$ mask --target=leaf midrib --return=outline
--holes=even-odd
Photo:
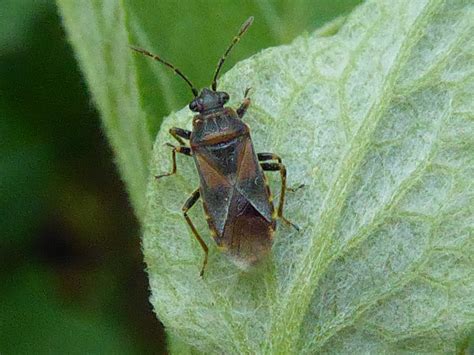
[[[357,167],[361,163],[369,148],[369,144],[364,144],[363,149],[356,150],[352,147],[360,147],[359,142],[368,142],[377,125],[387,108],[387,99],[381,102],[382,98],[391,97],[399,74],[409,57],[409,53],[413,46],[419,40],[420,32],[425,28],[421,25],[427,20],[435,7],[439,6],[440,1],[434,1],[425,6],[421,14],[414,20],[410,30],[401,44],[393,66],[386,77],[385,84],[378,99],[373,105],[351,142],[339,166],[336,183],[332,185],[323,204],[321,216],[321,226],[317,235],[323,235],[324,231],[333,230],[339,219],[344,201]],[[272,333],[281,335],[275,338],[274,349],[285,349],[290,352],[295,350],[290,347],[295,347],[299,334],[290,331],[295,329],[287,324],[296,324],[301,325],[310,303],[312,294],[321,276],[328,267],[331,259],[326,254],[318,273],[316,266],[321,260],[315,260],[312,256],[317,254],[317,238],[313,238],[299,270],[296,271],[296,275],[293,279],[283,300],[290,300],[281,304],[280,316],[273,320]],[[331,245],[331,240],[323,240],[321,247],[325,244]],[[367,45],[367,37],[359,46]]]
[[[434,138],[429,152],[423,160],[419,163],[417,168],[402,181],[398,185],[394,190],[391,197],[388,201],[371,220],[367,225],[369,228],[363,228],[351,241],[345,249],[335,255],[331,260],[329,264],[342,257],[365,241],[371,233],[373,231],[384,222],[385,216],[397,206],[400,200],[404,197],[411,187],[415,185],[423,174],[430,166],[431,162],[437,151],[436,148],[437,139],[444,126],[449,115],[449,110],[446,110],[437,129],[435,138]],[[413,272],[411,272],[408,278],[403,279],[406,273],[400,277],[400,282],[388,291],[381,294],[377,297],[364,303],[363,311],[358,311],[356,315],[352,313],[346,313],[344,319],[350,320],[346,323],[340,322],[339,325],[327,327],[333,331],[325,336],[319,335],[316,349],[321,349],[327,342],[331,338],[337,335],[337,333],[352,325],[365,313],[382,300],[397,292],[407,285],[412,280],[420,276],[419,273],[422,264],[428,261],[427,256],[430,252],[426,251],[424,258],[414,265]],[[359,306],[357,310],[361,310]]]

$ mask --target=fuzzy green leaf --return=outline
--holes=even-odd
[[[474,157],[473,6],[471,1],[398,1],[368,1],[351,14],[336,34],[324,37],[318,32],[297,39],[290,45],[268,49],[236,65],[222,80],[221,87],[231,94],[231,105],[237,106],[246,87],[252,87],[252,105],[246,117],[257,150],[274,152],[282,156],[287,167],[290,187],[304,182],[306,187],[288,195],[286,215],[303,229],[298,233],[281,224],[277,232],[271,260],[250,272],[242,272],[213,247],[200,205],[189,214],[211,247],[209,264],[204,279],[198,277],[203,254],[182,217],[181,206],[198,183],[192,158],[178,156],[178,175],[158,181],[150,179],[147,197],[148,203],[143,245],[152,291],[152,302],[159,317],[172,333],[203,352],[222,353],[346,353],[410,351],[433,351],[452,352],[474,323],[473,161]],[[170,151],[162,144],[170,140],[167,131],[172,126],[190,129],[191,113],[186,108],[166,118],[156,140],[153,156],[152,176],[170,169]],[[277,191],[279,179],[271,176],[272,190]]]
[[[75,50],[81,68],[86,78],[95,103],[101,114],[104,130],[115,154],[117,164],[130,196],[132,204],[138,217],[142,219],[144,214],[146,185],[153,138],[153,132],[147,125],[146,117],[140,106],[140,99],[136,73],[133,63],[133,59],[127,46],[129,39],[126,24],[126,15],[123,7],[119,1],[112,0],[94,1],[81,1],[57,0],[58,5],[70,40]]]

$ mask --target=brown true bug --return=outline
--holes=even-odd
[[[205,255],[200,275],[203,275],[208,260],[208,248],[188,215],[189,209],[202,197],[206,218],[213,238],[219,247],[232,257],[235,263],[242,266],[252,265],[264,257],[271,250],[273,234],[276,228],[276,219],[279,218],[298,229],[295,225],[288,221],[283,215],[286,186],[286,169],[279,156],[271,153],[255,153],[250,135],[249,127],[241,120],[250,104],[250,100],[247,96],[249,89],[245,91],[243,104],[235,111],[229,107],[224,107],[230,96],[225,92],[217,91],[217,82],[220,71],[228,54],[252,24],[254,17],[250,17],[243,25],[219,61],[211,85],[211,89],[205,88],[199,93],[189,79],[178,69],[158,56],[140,48],[131,47],[132,49],[156,60],[169,67],[191,87],[194,97],[189,105],[190,111],[197,112],[192,121],[193,128],[191,132],[180,128],[170,128],[170,134],[180,143],[179,147],[168,144],[172,149],[172,171],[155,177],[160,178],[176,174],[176,152],[193,157],[200,177],[200,185],[187,200],[182,209],[184,217],[192,232],[204,251]],[[278,210],[274,210],[271,193],[263,171],[279,171],[281,176],[281,190]],[[185,146],[183,139],[190,141],[190,147]],[[271,160],[277,162],[265,162]]]

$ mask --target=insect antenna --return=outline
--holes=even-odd
[[[220,59],[217,65],[217,67],[213,77],[213,79],[211,87],[213,91],[216,91],[217,87],[217,82],[220,71],[223,65],[225,60],[232,49],[240,40],[241,38],[245,33],[251,25],[253,22],[254,18],[255,17],[251,16],[244,22],[240,29],[238,34],[234,37],[231,43],[227,49],[224,54]]]
[[[198,96],[198,91],[194,86],[192,83],[180,70],[170,63],[164,60],[160,57],[157,55],[153,54],[148,51],[144,49],[132,46],[130,46],[131,49],[137,52],[150,57],[155,60],[159,61],[160,62],[171,69],[185,81],[190,87],[195,98],[196,97]]]

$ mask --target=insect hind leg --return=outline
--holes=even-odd
[[[258,153],[257,156],[258,160],[262,162],[262,161],[275,160],[279,163],[281,164],[282,163],[282,159],[277,155],[273,153],[269,153],[265,152],[266,153]],[[300,189],[306,186],[304,185],[306,184],[301,184],[296,187],[286,187],[286,190],[291,192],[295,192]]]
[[[257,156],[258,160],[261,161],[275,160],[279,163],[281,164],[282,163],[282,159],[277,155],[273,153],[268,153],[264,152],[266,153],[258,153]]]
[[[205,268],[207,264],[208,258],[208,248],[207,246],[195,227],[187,212],[192,208],[200,197],[200,192],[198,187],[191,195],[185,203],[182,208],[183,215],[193,234],[195,238],[199,243],[205,254],[204,260],[202,266],[200,273],[200,276],[203,277]]]
[[[285,165],[281,163],[281,158],[273,154],[269,153],[262,153],[258,154],[259,161],[261,156],[263,161],[264,157],[268,157],[264,160],[279,160],[279,163],[268,163],[264,162],[260,163],[261,166],[264,171],[279,171],[281,178],[281,185],[280,198],[279,205],[277,211],[277,216],[284,222],[288,225],[290,225],[298,231],[301,229],[298,226],[290,221],[284,217],[283,212],[284,205],[285,199],[285,193],[287,189],[286,186],[286,169]]]

